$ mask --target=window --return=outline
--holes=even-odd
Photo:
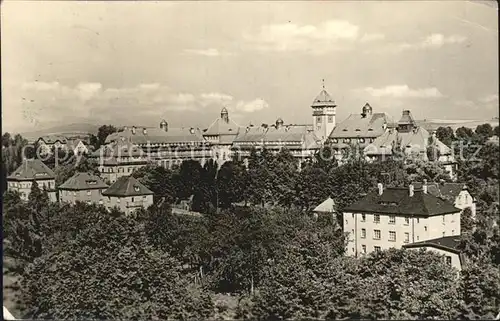
[[[417,237],[417,242],[419,240],[419,236],[417,235],[416,239]]]
[[[348,224],[348,220],[346,218],[345,223],[346,224]]]
[[[89,196],[91,195],[91,191],[89,189],[87,192],[88,197]]]
[[[121,202],[120,198],[117,198],[117,203],[120,203]]]
[[[354,229],[351,230],[352,235],[354,235]]]
[[[392,242],[396,241],[396,232],[394,231],[389,231],[389,241],[394,241]]]
[[[455,230],[452,230],[452,235],[455,235]]]
[[[336,138],[334,138],[333,141],[333,143],[338,143],[338,139]]]
[[[445,235],[445,231],[443,231],[442,234],[443,238]]]
[[[405,225],[409,225],[409,217],[405,217]]]
[[[376,223],[380,223],[380,215],[376,214],[374,216],[374,222]]]
[[[328,123],[333,123],[333,116],[328,116]]]
[[[355,215],[353,212],[352,215],[353,219]]]
[[[359,140],[359,143],[364,143],[365,141],[365,139],[363,138],[359,138],[358,142]]]
[[[134,202],[134,197],[133,198],[132,196],[131,201]]]
[[[376,252],[380,252],[381,251],[381,247],[379,246],[374,246],[375,253]]]
[[[366,245],[361,245],[362,251],[362,253],[366,253]]]
[[[344,141],[344,143],[350,143],[351,139],[350,138],[346,138],[342,141]]]
[[[374,230],[374,234],[373,238],[376,240],[380,240],[381,236],[381,231],[379,230]]]
[[[363,214],[361,216],[361,221],[364,222],[366,221],[366,216],[367,215]]]
[[[395,224],[396,219],[395,215],[390,215],[389,218],[389,224]]]
[[[419,223],[419,218],[417,218],[417,223]]]
[[[409,232],[405,232],[405,236],[404,243],[409,243]]]
[[[442,222],[445,223],[445,215],[442,215]]]
[[[322,120],[320,116],[318,116],[316,120],[318,122],[316,123],[321,123]]]
[[[427,226],[424,226],[424,230],[427,231]]]
[[[362,228],[364,229],[361,229],[361,238],[366,238],[366,229]]]
[[[77,197],[76,196],[76,192],[73,192],[73,196]]]
[[[447,265],[451,266],[452,262],[452,260],[451,256],[446,256],[445,259]]]

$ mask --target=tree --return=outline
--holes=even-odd
[[[101,146],[105,144],[105,139],[106,141],[107,136],[113,133],[117,132],[117,128],[111,125],[103,125],[98,128],[97,139],[98,139],[97,144],[98,145],[94,147],[97,149]]]
[[[329,182],[327,173],[322,168],[311,165],[306,165],[299,174],[295,186],[295,205],[300,209],[307,212],[311,210],[329,197]]]
[[[168,203],[173,204],[171,203],[175,202],[176,196],[175,184],[173,181],[175,172],[160,166],[150,164],[133,172],[132,176],[138,179],[138,180],[152,191],[154,192],[154,197],[155,203],[162,199]]]
[[[12,138],[10,134],[10,133],[7,132],[2,135],[2,146],[7,147],[11,146],[13,142]]]
[[[155,248],[148,243],[143,223],[133,218],[118,214],[101,216],[99,221],[86,227],[72,239],[68,239],[29,265],[22,284],[23,300],[29,309],[28,318],[83,319],[141,319],[146,318],[169,319],[208,318],[213,315],[213,306],[209,294],[190,284],[190,279],[184,274],[179,262],[168,254]]]
[[[495,136],[500,137],[500,128],[499,126],[495,126],[493,132]]]
[[[463,126],[456,130],[456,136],[458,139],[467,140],[471,139],[473,137],[474,133],[472,129],[467,127],[463,127]]]
[[[40,212],[43,208],[48,206],[49,201],[49,197],[47,192],[45,189],[41,191],[36,180],[33,180],[30,193],[28,197],[28,205],[33,209],[38,212]]]
[[[441,127],[437,128],[436,133],[436,137],[443,143],[448,146],[451,146],[452,143],[455,138],[453,129],[452,128],[448,126],[449,127]]]
[[[216,181],[216,187],[218,192],[219,206],[224,209],[230,208],[231,204],[243,201],[246,193],[247,172],[242,162],[238,161],[228,161],[222,165],[218,173]]]
[[[291,207],[295,200],[295,185],[299,175],[297,162],[291,153],[287,149],[283,149],[276,155],[273,173],[274,178],[273,181],[274,185],[273,194],[273,199],[280,205],[289,208]]]
[[[475,131],[476,133],[477,134],[482,137],[487,138],[491,137],[494,134],[492,126],[488,123],[484,123],[486,124],[479,125],[477,126]]]
[[[472,214],[471,208],[467,207],[462,212],[460,216],[461,222],[461,234],[470,233],[472,233],[475,227],[474,217],[473,219]]]

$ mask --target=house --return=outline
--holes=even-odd
[[[110,184],[114,183],[121,177],[131,175],[132,172],[148,164],[150,161],[148,157],[142,149],[138,146],[133,144],[120,141],[121,142],[114,142],[103,146],[92,154],[91,157],[98,158],[98,169],[102,178]]]
[[[336,207],[335,203],[333,199],[329,197],[324,201],[313,209],[313,214],[316,219],[320,215],[329,214],[333,216],[335,215],[336,211]]]
[[[349,234],[347,254],[356,256],[371,252],[392,248],[400,248],[406,244],[448,236],[456,236],[460,234],[460,209],[455,207],[451,202],[431,194],[424,189],[417,190],[411,184],[406,188],[386,188],[379,182],[377,191],[371,192],[356,202],[346,207],[343,214],[343,230]]]
[[[442,164],[452,179],[456,176],[456,163],[451,149],[436,138],[435,134],[431,134],[425,129],[417,125],[409,110],[404,110],[401,118],[398,122],[396,128],[387,130],[370,144],[364,148],[363,152],[368,160],[393,158],[394,159],[416,159],[429,160],[429,150],[434,159],[430,159]]]
[[[99,203],[102,198],[102,194],[109,186],[98,176],[85,172],[80,172],[75,174],[66,181],[60,186],[58,187],[59,193],[59,201],[74,204],[76,201],[85,202],[89,204],[94,203]]]
[[[389,129],[394,128],[395,125],[392,117],[385,113],[373,113],[373,109],[367,102],[363,107],[360,114],[356,113],[349,115],[349,117],[337,125],[330,134],[328,142],[329,146],[334,150],[336,159],[341,162],[343,156],[350,148],[357,148],[361,151]]]
[[[79,139],[74,139],[76,140],[68,140],[68,149],[70,149],[75,155],[88,154],[89,150],[86,144],[83,140]]]
[[[159,128],[151,128],[145,127],[139,128],[135,126],[125,126],[122,131],[111,134],[105,140],[106,144],[112,143],[131,144],[140,148],[147,159],[169,169],[174,165],[179,165],[185,160],[197,160],[203,165],[208,159],[212,158],[211,144],[204,138],[201,132],[198,128],[170,128],[165,120],[161,120]]]
[[[466,185],[462,183],[446,182],[442,181],[438,183],[434,182],[428,183],[425,181],[422,183],[414,183],[415,188],[418,189],[422,188],[427,190],[431,194],[435,196],[447,199],[452,202],[454,206],[462,210],[469,208],[472,214],[472,218],[474,219],[476,215],[476,203],[473,196],[470,193]]]
[[[62,149],[66,147],[67,141],[66,137],[59,135],[47,135],[39,137],[36,141],[36,145],[37,144],[39,149],[39,153],[42,155],[52,154],[54,149]]]
[[[230,119],[228,111],[225,107],[221,111],[221,116],[214,121],[203,133],[203,137],[212,145],[212,158],[220,164],[231,159],[231,147],[233,142],[240,130],[240,126]]]
[[[122,176],[116,180],[113,184],[102,193],[103,197],[102,199],[105,206],[109,209],[114,207],[118,207],[122,211],[128,214],[132,213],[139,208],[147,208],[153,204],[153,195],[154,193],[141,183],[131,176]]]
[[[459,271],[461,271],[465,264],[465,257],[459,249],[460,238],[457,236],[448,236],[444,237],[417,242],[403,245],[403,248],[408,249],[424,249],[438,253],[436,254],[444,255],[444,259],[446,263],[450,266],[455,268]]]
[[[57,201],[55,182],[55,175],[53,171],[41,161],[37,159],[25,159],[21,165],[10,175],[7,178],[8,186],[8,190],[19,192],[22,200],[28,200],[29,194],[30,194],[33,181],[36,181],[40,189],[44,189],[48,192],[49,198],[52,202]]]

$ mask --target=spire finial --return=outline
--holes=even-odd
[[[325,83],[324,85],[325,80],[323,78],[322,81],[322,88],[325,89]]]

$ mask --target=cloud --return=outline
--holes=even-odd
[[[269,105],[265,100],[261,99],[256,99],[252,101],[239,101],[234,107],[236,111],[248,113],[258,111],[260,110],[269,108]]]
[[[479,101],[483,103],[487,103],[498,102],[499,100],[499,95],[497,94],[492,94],[485,96],[479,99]]]
[[[360,90],[363,91],[374,97],[382,97],[405,98],[437,98],[444,97],[438,89],[434,87],[418,89],[412,89],[407,85],[390,85],[385,87],[379,88],[367,87]]]
[[[45,91],[57,90],[60,86],[59,82],[43,82],[33,81],[35,82],[30,82],[22,84],[22,89],[24,90]]]
[[[214,104],[219,104],[217,105],[226,104],[232,101],[233,97],[229,95],[222,93],[213,92],[211,93],[203,93],[199,96],[200,100],[202,106],[208,106]]]
[[[321,54],[332,51],[349,49],[348,45],[356,41],[365,42],[383,39],[383,35],[379,34],[365,34],[360,38],[359,26],[353,24],[344,20],[329,20],[321,23],[317,26],[313,25],[300,25],[292,23],[264,25],[256,34],[245,34],[243,37],[249,47],[261,51],[274,51],[278,52],[293,51],[301,51],[316,54]]]
[[[76,90],[77,90],[79,95],[82,100],[86,101],[90,99],[94,96],[99,93],[103,86],[99,83],[80,83],[79,85],[78,83]]]
[[[222,52],[215,48],[209,48],[207,49],[185,49],[184,51],[187,53],[195,55],[210,56],[208,57],[224,56],[231,55],[231,53],[227,52]]]
[[[411,43],[407,42],[399,43],[390,43],[382,47],[369,50],[369,52],[380,53],[398,53],[409,50],[438,49],[446,45],[460,44],[465,42],[467,39],[466,37],[459,35],[444,36],[443,34],[435,33],[423,38],[417,42]]]

